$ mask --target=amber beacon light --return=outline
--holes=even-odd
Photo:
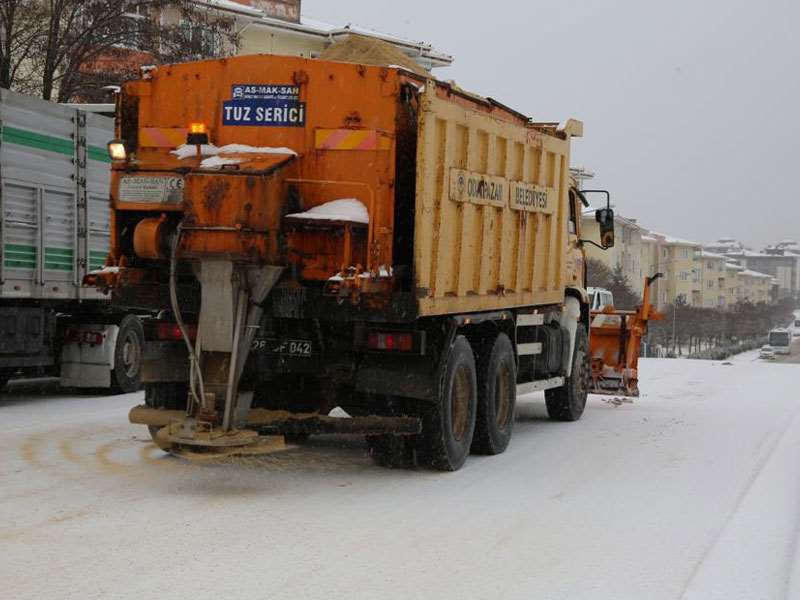
[[[209,143],[209,139],[207,129],[205,123],[191,123],[189,127],[189,132],[187,138],[187,144],[192,145],[204,145]]]

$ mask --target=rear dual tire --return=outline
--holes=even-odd
[[[505,451],[512,437],[515,416],[516,394],[516,362],[512,343],[506,334],[500,333],[495,339],[489,350],[481,355],[478,362],[478,398],[476,428],[471,450],[474,454],[496,455]]]
[[[456,471],[462,467],[470,451],[475,430],[478,401],[478,389],[475,359],[470,345],[465,336],[458,335],[455,339],[450,351],[439,385],[437,401],[423,411],[423,431],[421,435],[420,458],[432,468],[443,471]]]

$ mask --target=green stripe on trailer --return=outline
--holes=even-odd
[[[105,261],[107,256],[107,252],[103,251],[98,251],[90,250],[89,255],[89,270],[95,270],[103,268],[105,265]]]
[[[2,139],[4,143],[16,144],[33,148],[57,153],[69,156],[74,156],[74,143],[71,139],[67,139],[51,136],[9,126],[3,126],[2,131]]]
[[[110,164],[112,162],[107,149],[105,148],[90,145],[88,148],[88,155],[89,159]]]
[[[74,253],[72,249],[64,248],[45,248],[45,269],[49,270],[72,271],[74,268]]]
[[[5,244],[4,248],[3,263],[6,268],[15,269],[36,269],[36,250],[35,246],[12,244]]]

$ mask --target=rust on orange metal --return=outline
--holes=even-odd
[[[316,132],[316,149],[321,150],[389,150],[391,147],[391,141],[388,137],[381,135],[379,131],[371,130],[335,129],[318,129]]]
[[[155,148],[166,148],[173,149],[185,143],[187,138],[188,128],[182,127],[175,127],[171,128],[163,127],[147,127],[141,129],[139,133],[139,143],[140,147]]]

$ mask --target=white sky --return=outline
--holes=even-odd
[[[800,0],[566,0],[545,2],[540,0],[303,0],[303,15],[341,24],[351,22],[427,42],[456,57],[452,68],[436,70],[439,78],[456,80],[461,86],[506,103],[540,120],[561,121],[571,116],[585,121],[585,137],[574,144],[573,164],[595,170],[598,176],[592,185],[611,189],[617,210],[651,228],[702,242],[730,235],[757,246],[787,238],[800,238],[800,207],[795,175],[800,157],[800,34]]]

